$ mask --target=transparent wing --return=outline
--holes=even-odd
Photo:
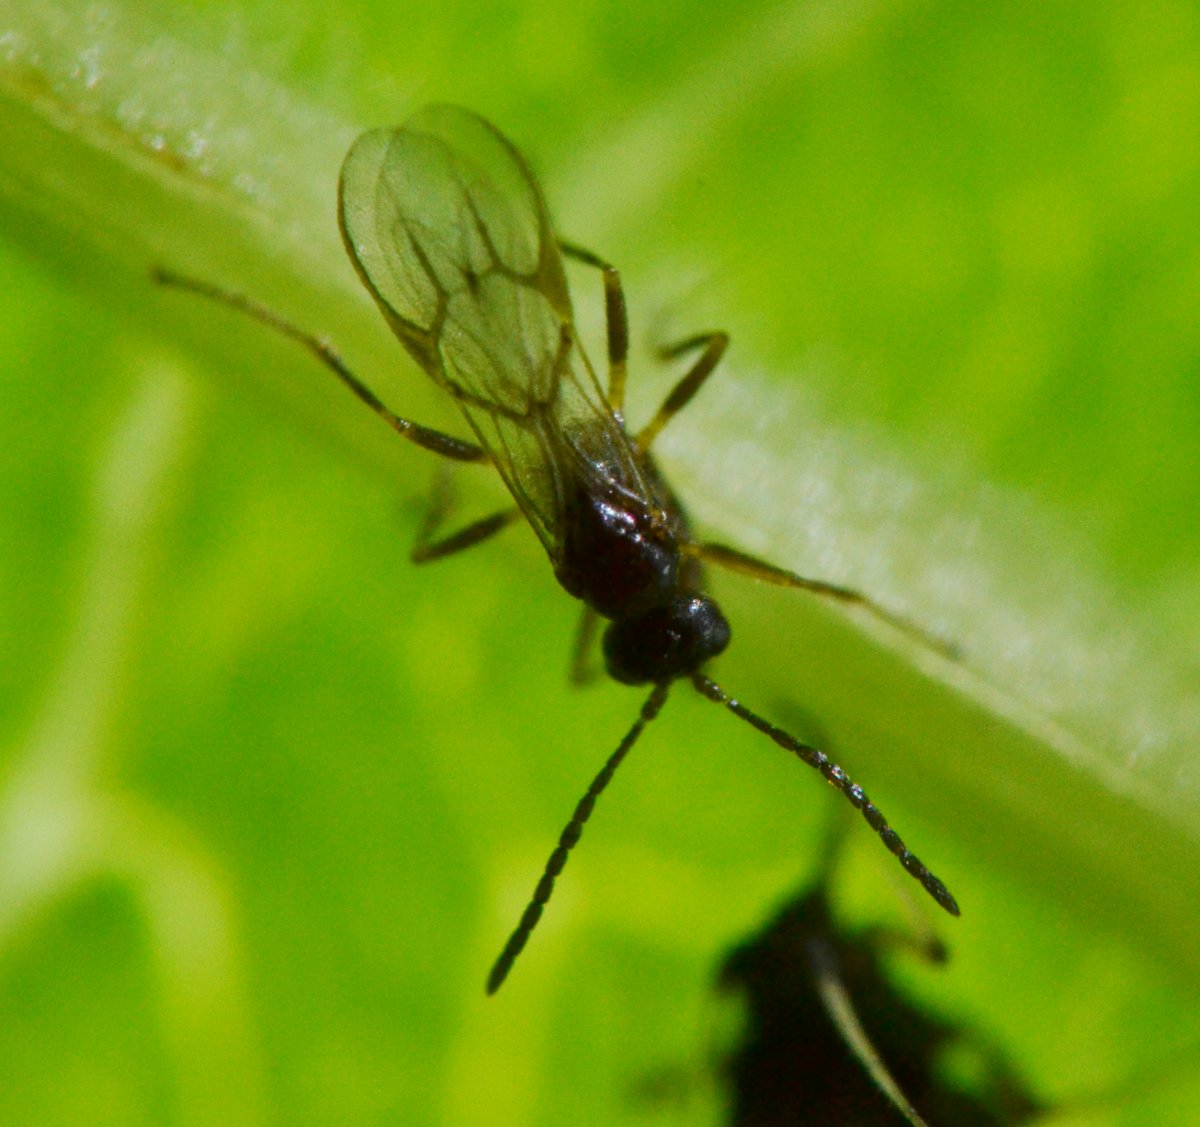
[[[453,396],[552,557],[557,553],[572,474],[600,472],[624,491],[642,489],[637,463],[576,338],[563,266],[544,200],[530,170],[514,146],[482,118],[453,106],[436,106],[423,110],[403,127],[368,132],[356,140],[343,163],[339,190],[340,220],[348,253],[397,336],[425,371]]]

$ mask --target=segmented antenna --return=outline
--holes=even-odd
[[[584,796],[580,800],[547,861],[542,875],[517,925],[489,973],[486,988],[488,995],[494,994],[502,985],[537,924],[552,894],[556,878],[561,874],[571,850],[577,843],[598,799],[647,724],[657,716],[667,698],[669,681],[657,684],[643,705],[637,720],[593,780]]]
[[[915,878],[940,906],[953,916],[960,916],[960,910],[956,900],[943,883],[908,848],[861,787],[852,780],[841,767],[835,764],[822,751],[801,742],[748,709],[709,678],[699,673],[693,673],[690,679],[699,693],[716,704],[723,705],[734,714],[771,739],[782,748],[795,754],[801,761],[820,772],[828,782],[840,790],[850,803],[861,811],[867,822],[908,873]]]

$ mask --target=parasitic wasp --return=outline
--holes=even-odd
[[[792,737],[730,696],[702,668],[730,643],[730,625],[703,588],[704,563],[856,606],[936,646],[920,630],[853,589],[799,576],[724,545],[694,539],[681,506],[659,472],[649,450],[656,436],[702,387],[726,351],[728,336],[722,331],[694,335],[660,351],[664,361],[690,357],[690,365],[652,418],[634,433],[623,422],[629,330],[619,271],[600,256],[556,238],[541,189],[519,150],[487,120],[462,108],[428,106],[401,127],[369,131],[355,140],[342,165],[338,192],[340,230],[351,261],[393,332],[426,374],[458,403],[473,437],[468,441],[420,425],[389,410],[327,343],[241,295],[163,270],[156,279],[231,306],[295,340],[326,366],[353,394],[404,438],[446,459],[494,466],[512,496],[513,505],[436,540],[441,513],[431,513],[412,552],[414,562],[432,561],[476,545],[524,517],[540,539],[562,588],[585,605],[573,667],[579,680],[600,618],[608,621],[601,641],[607,672],[620,683],[652,686],[636,720],[579,800],[518,923],[487,978],[488,993],[497,991],[529,939],[595,803],[644,729],[661,711],[673,682],[686,678],[704,698],[722,706],[818,771],[853,804],[900,863],[946,911],[958,916],[959,906],[945,885],[910,851],[863,789],[821,751]],[[599,270],[604,286],[609,377],[604,391],[576,333],[563,256]]]

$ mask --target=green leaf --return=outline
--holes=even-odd
[[[637,1096],[656,1075],[706,1068],[713,1051],[708,989],[719,956],[806,875],[834,801],[793,761],[680,685],[600,806],[534,940],[499,997],[485,1001],[482,981],[578,794],[633,720],[640,698],[611,684],[576,694],[565,683],[574,614],[527,529],[431,569],[406,562],[432,469],[288,342],[149,278],[162,265],[251,295],[331,340],[389,405],[433,427],[461,424],[387,333],[340,247],[335,218],[336,172],[353,136],[437,99],[470,105],[512,135],[541,175],[560,230],[622,266],[635,334],[630,417],[646,418],[673,378],[649,359],[654,342],[725,327],[735,344],[712,386],[662,435],[662,465],[704,532],[803,573],[853,585],[963,647],[952,664],[863,618],[724,574],[711,578],[736,634],[712,675],[751,706],[826,743],[960,899],[964,918],[936,922],[955,958],[912,986],[995,1038],[1052,1102],[1123,1090],[1086,1122],[1188,1123],[1197,1093],[1200,864],[1198,496],[1197,279],[1200,274],[1200,27],[1190,6],[738,5],[720,13],[672,3],[625,6],[278,6],[245,2],[217,6],[9,4],[0,12],[0,267],[5,295],[0,636],[11,640],[0,689],[0,976],[3,1121],[11,1123],[715,1122],[712,1082],[691,1081],[677,1107]],[[850,914],[891,914],[898,869],[859,822],[843,879]],[[600,283],[588,270],[571,275],[582,327],[600,358]],[[487,511],[499,488],[469,468],[459,475],[464,514]]]

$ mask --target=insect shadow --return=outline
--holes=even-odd
[[[490,465],[501,475],[514,504],[438,539],[442,510],[437,505],[420,532],[411,557],[419,563],[440,559],[480,543],[524,517],[538,536],[565,591],[585,603],[573,669],[580,680],[599,619],[607,620],[601,644],[608,674],[624,684],[652,686],[636,720],[589,786],[561,834],[528,905],[486,980],[489,994],[498,990],[530,936],[598,798],[648,723],[660,713],[673,682],[686,678],[704,698],[722,706],[818,771],[854,805],[903,866],[945,910],[958,916],[959,906],[944,884],[912,853],[859,785],[819,750],[794,738],[731,697],[701,669],[730,643],[730,625],[703,587],[703,564],[710,563],[757,579],[855,606],[945,653],[947,647],[856,590],[789,572],[725,545],[698,540],[649,452],[655,437],[705,384],[729,345],[725,332],[698,333],[661,350],[663,360],[691,357],[690,365],[652,418],[634,433],[625,429],[624,412],[628,343],[626,305],[619,272],[605,259],[555,237],[541,190],[523,156],[505,136],[480,116],[454,106],[431,106],[400,127],[368,131],[354,142],[343,163],[339,184],[339,224],[350,259],[395,335],[430,378],[457,402],[474,438],[465,441],[394,414],[345,364],[329,343],[243,296],[163,269],[155,279],[231,306],[301,344],[400,436],[445,459]],[[576,333],[563,255],[601,271],[607,324],[608,381],[604,391]]]
[[[1036,1121],[1050,1106],[1034,1095],[998,1047],[950,1018],[940,1016],[904,991],[890,957],[906,952],[934,966],[946,963],[947,950],[933,934],[877,924],[848,927],[840,921],[831,900],[835,867],[842,850],[844,819],[831,824],[818,875],[777,910],[758,932],[741,942],[722,960],[717,981],[722,992],[741,997],[745,1015],[741,1039],[719,1063],[731,1127],[787,1127],[796,1123],[853,1124],[857,1127],[1011,1127]],[[969,1085],[954,1082],[942,1067],[948,1054],[967,1055],[973,1063]]]

